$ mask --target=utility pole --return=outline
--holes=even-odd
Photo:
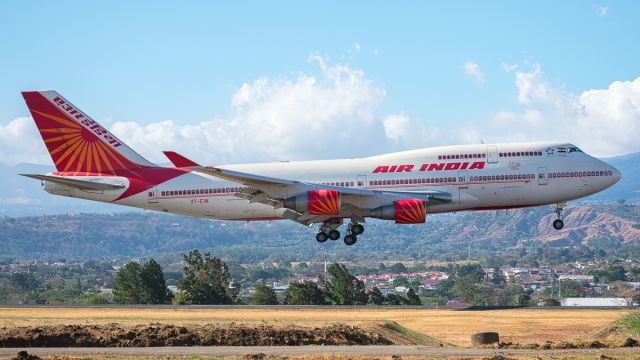
[[[327,252],[323,252],[324,270],[324,279],[326,283],[328,280],[327,266],[328,262],[328,256]]]

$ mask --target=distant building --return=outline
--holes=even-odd
[[[275,293],[282,293],[288,290],[289,285],[286,283],[274,282],[272,287]]]
[[[568,274],[558,275],[558,280],[560,281],[564,280],[577,281],[589,282],[590,283],[594,282],[594,276],[590,275],[584,275]]]
[[[634,282],[628,281],[624,283],[632,287],[636,290],[640,290],[640,282]]]
[[[446,304],[447,307],[460,308],[469,307],[470,305],[470,304],[462,302],[458,300],[448,300]]]
[[[434,290],[437,285],[438,285],[439,281],[440,280],[434,279],[424,279],[420,281],[421,287],[425,289],[426,290]]]
[[[565,298],[561,300],[561,306],[566,307],[579,307],[583,306],[588,307],[618,307],[633,306],[633,302],[632,298]]]

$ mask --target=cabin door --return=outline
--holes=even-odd
[[[547,168],[545,167],[541,167],[539,168],[538,169],[538,184],[541,185],[547,185],[548,183],[548,179]]]
[[[158,203],[158,192],[157,187],[152,187],[147,190],[148,198],[148,203]]]
[[[490,163],[497,163],[498,161],[498,155],[497,146],[495,145],[487,145],[486,149],[487,157],[487,162]]]
[[[366,187],[367,185],[367,176],[365,175],[358,175],[357,177],[357,181],[356,183],[357,187]]]

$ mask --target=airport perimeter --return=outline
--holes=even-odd
[[[496,310],[474,310],[460,311],[444,309],[345,307],[215,307],[125,307],[121,306],[93,307],[44,306],[40,307],[0,307],[0,328],[41,327],[64,325],[117,325],[121,327],[147,325],[166,325],[192,327],[214,325],[219,327],[245,325],[279,328],[324,328],[336,325],[374,330],[381,324],[396,324],[397,337],[387,336],[395,341],[391,346],[249,346],[113,348],[32,348],[29,352],[46,356],[110,356],[130,358],[185,356],[190,357],[232,357],[258,353],[280,357],[300,356],[313,358],[329,354],[338,358],[402,355],[423,358],[480,358],[500,355],[526,359],[535,357],[578,358],[596,358],[602,354],[615,354],[624,358],[633,358],[640,355],[636,347],[601,349],[576,349],[556,347],[545,349],[471,347],[470,336],[473,332],[494,331],[500,333],[500,342],[525,345],[550,343],[562,344],[604,340],[604,334],[631,310],[627,309],[559,309],[527,308]],[[0,350],[0,357],[14,357],[18,349],[6,348]]]

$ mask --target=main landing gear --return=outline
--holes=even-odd
[[[333,241],[338,240],[340,237],[340,232],[337,230],[332,230],[326,231],[321,229],[317,235],[316,236],[316,240],[321,243],[325,242],[329,239]]]
[[[558,218],[554,221],[552,225],[553,225],[554,229],[559,230],[560,230],[564,227],[564,223],[562,219],[562,215],[563,205],[565,204],[558,204],[556,209],[555,211],[557,215]]]
[[[323,243],[330,239],[334,241],[340,239],[340,232],[336,229],[343,224],[342,219],[332,219],[327,221],[322,224],[317,235],[316,236],[316,240],[321,243]],[[344,243],[349,246],[354,245],[357,241],[357,235],[364,233],[364,226],[352,220],[348,225],[347,230],[347,234],[344,238]]]

